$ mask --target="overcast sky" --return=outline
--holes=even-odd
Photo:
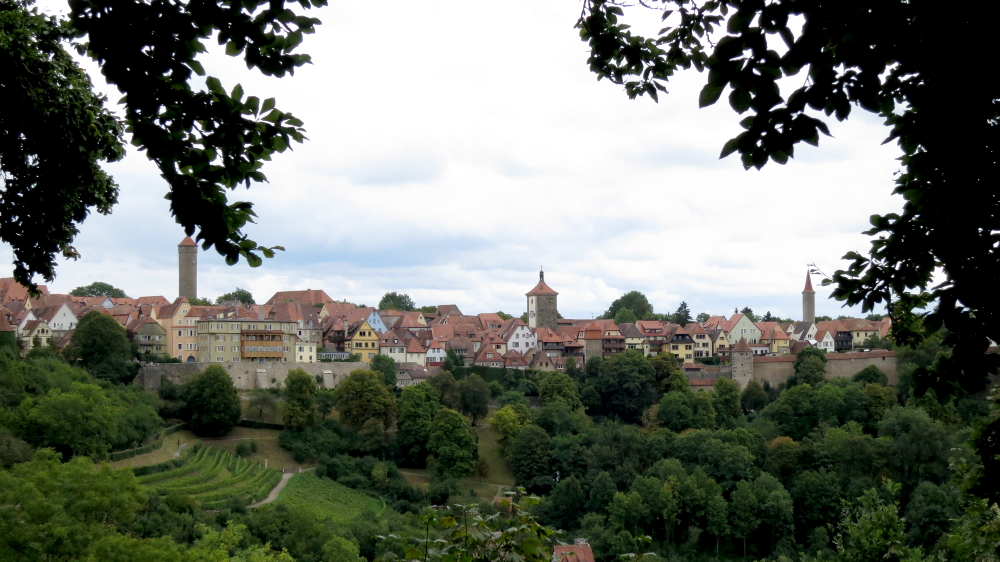
[[[827,275],[846,264],[840,258],[849,250],[868,250],[865,231],[870,214],[899,211],[902,198],[891,195],[899,148],[881,143],[888,133],[878,118],[857,108],[848,123],[830,123],[834,138],[822,138],[819,149],[803,145],[787,165],[768,164],[762,171],[744,171],[736,156],[718,160],[721,145],[741,131],[724,95],[717,107],[698,110],[697,94],[706,77],[693,71],[673,79],[658,104],[647,98],[630,101],[619,86],[595,78],[585,62],[589,51],[574,28],[581,4],[567,0],[516,0],[500,5],[446,0],[345,3],[334,0],[331,7],[313,11],[324,23],[302,46],[314,63],[281,80],[247,72],[242,61],[214,53],[204,66],[229,89],[239,81],[250,94],[277,98],[278,107],[304,120],[309,140],[264,166],[271,183],[238,190],[234,200],[253,200],[260,220],[248,232],[258,242],[288,249],[258,268],[228,267],[214,249],[199,254],[199,296],[212,298],[237,286],[250,289],[260,303],[278,290],[324,289],[331,297],[374,306],[385,291],[408,293],[418,305],[455,303],[466,313],[497,311],[519,314],[542,265],[565,317],[590,318],[627,290],[644,291],[658,312],[673,311],[683,299],[695,313],[730,314],[737,306],[799,319],[806,263],[816,263]],[[83,259],[61,263],[51,291],[60,293],[100,279],[132,294],[177,297],[176,248],[184,233],[169,215],[165,184],[154,165],[132,148],[125,160],[108,166],[122,189],[113,215],[88,217],[75,244]],[[817,314],[848,314],[817,285]],[[113,102],[120,97],[95,75],[94,80]],[[0,258],[10,263],[10,247],[3,247]]]

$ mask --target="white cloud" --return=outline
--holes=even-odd
[[[722,144],[740,130],[724,96],[715,107],[697,110],[697,93],[706,78],[692,71],[675,77],[659,104],[647,99],[629,100],[618,86],[594,79],[586,64],[587,50],[573,27],[580,6],[558,1],[517,0],[498,11],[494,5],[441,0],[422,2],[337,3],[317,12],[324,23],[303,45],[315,62],[280,80],[252,74],[237,60],[215,53],[205,68],[229,87],[240,81],[249,94],[277,98],[278,106],[305,120],[309,141],[264,166],[270,182],[233,196],[254,201],[260,220],[248,230],[256,241],[288,248],[260,268],[228,267],[214,251],[200,254],[199,293],[213,297],[241,285],[261,299],[278,290],[322,288],[334,297],[374,304],[385,291],[407,292],[419,304],[457,303],[463,310],[520,312],[541,264],[566,316],[600,314],[614,298],[633,288],[645,292],[659,311],[673,310],[682,298],[697,312],[728,313],[738,305],[798,318],[805,263],[816,262],[828,273],[844,265],[839,258],[848,251],[866,249],[867,216],[899,209],[900,199],[890,197],[898,149],[880,144],[887,132],[875,118],[857,113],[847,122],[831,124],[835,138],[823,138],[819,148],[802,146],[789,164],[745,172],[736,157],[717,160]],[[164,181],[142,154],[132,150],[123,162],[108,166],[122,186],[121,202],[111,217],[90,216],[77,242],[84,259],[61,264],[52,290],[63,291],[96,280],[108,281],[134,294],[177,295],[175,246],[184,234],[170,217]],[[822,299],[829,291],[819,288],[818,314],[840,314],[838,303]]]

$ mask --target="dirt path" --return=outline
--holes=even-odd
[[[179,446],[175,453],[174,452],[173,458],[179,458],[185,448],[187,447],[188,443],[183,443],[179,445]]]
[[[288,482],[296,473],[283,473],[281,480],[274,489],[273,488],[267,497],[261,501],[250,505],[250,508],[253,508],[268,504],[276,500],[280,493],[286,486]]]

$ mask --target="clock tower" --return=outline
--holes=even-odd
[[[538,284],[526,294],[527,299],[528,327],[532,328],[545,327],[555,331],[557,327],[557,293],[544,282],[544,271],[540,270]]]

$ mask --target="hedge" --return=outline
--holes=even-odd
[[[237,425],[243,427],[251,428],[256,429],[264,429],[283,430],[285,425],[280,424],[263,422],[251,420],[240,420]]]

